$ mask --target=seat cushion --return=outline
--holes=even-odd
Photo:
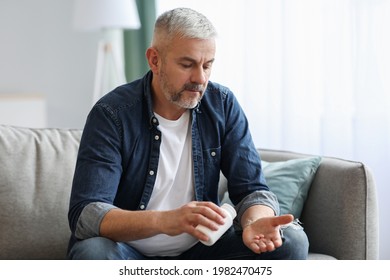
[[[338,260],[332,256],[324,254],[312,253],[310,251],[307,259],[310,260]]]

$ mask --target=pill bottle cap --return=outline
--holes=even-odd
[[[222,208],[228,212],[228,213],[232,218],[233,219],[235,218],[237,214],[234,207],[231,205],[227,203],[225,203],[220,207]]]

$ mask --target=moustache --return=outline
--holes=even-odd
[[[204,89],[203,85],[197,84],[185,84],[183,90],[196,91],[203,92],[204,90]]]

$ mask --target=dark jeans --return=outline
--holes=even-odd
[[[136,259],[140,260],[155,259],[179,260],[214,259],[220,260],[225,259],[258,259],[262,260],[291,259],[307,259],[309,243],[306,235],[302,228],[296,223],[281,230],[283,241],[283,245],[272,252],[257,254],[254,253],[243,244],[241,234],[236,233],[232,227],[212,246],[206,246],[199,242],[191,248],[180,255],[175,257],[146,257],[127,244],[122,242],[115,242],[109,239],[101,237],[90,238],[85,240],[79,241],[74,245],[69,254],[69,258],[77,260],[84,259],[92,260],[93,259],[112,259],[119,260]]]

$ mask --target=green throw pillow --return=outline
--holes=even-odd
[[[270,189],[278,198],[280,206],[281,214],[291,213],[296,218],[300,217],[310,186],[321,160],[321,157],[309,157],[307,158],[303,158],[277,162],[270,162],[262,161],[262,166],[265,178]]]

